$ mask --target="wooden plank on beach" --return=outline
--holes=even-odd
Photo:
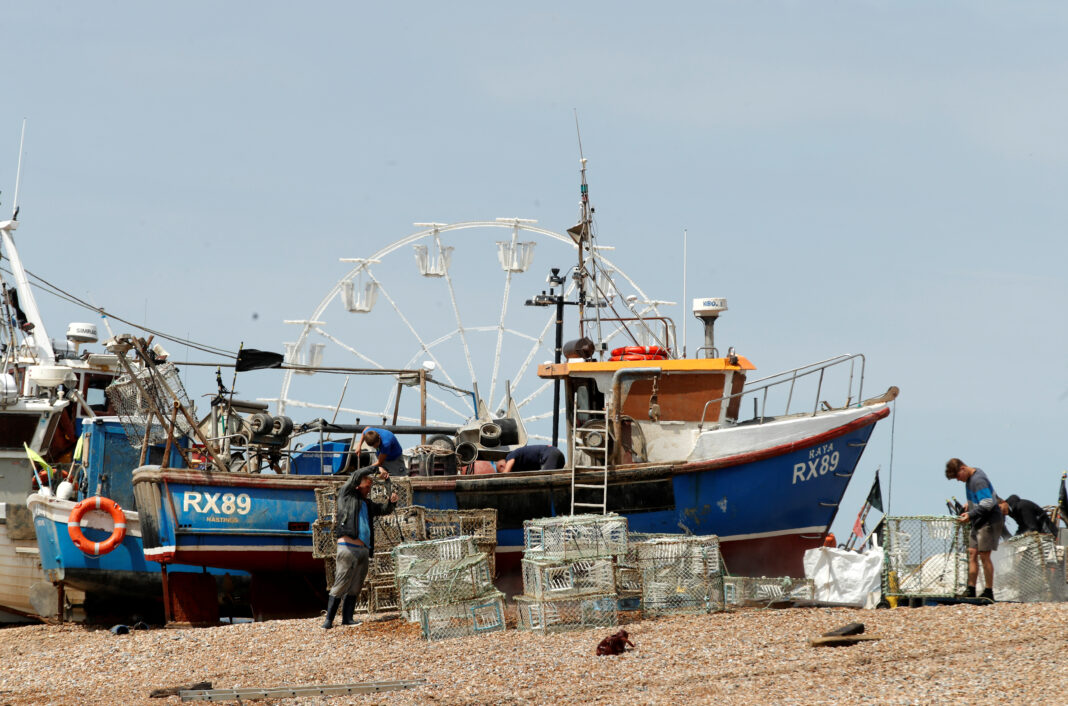
[[[859,642],[877,640],[882,639],[878,636],[863,634],[857,634],[855,635],[833,636],[827,636],[812,638],[809,642],[810,646],[818,647],[823,646],[833,647],[853,645]]]
[[[371,693],[413,688],[426,684],[425,680],[417,679],[415,680],[401,680],[337,684],[310,685],[286,687],[224,689],[197,690],[179,691],[181,701],[203,700],[208,701],[239,701],[245,699],[263,699]]]

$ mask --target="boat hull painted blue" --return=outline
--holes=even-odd
[[[756,575],[801,575],[803,549],[820,545],[876,422],[887,413],[882,411],[838,429],[771,449],[710,461],[617,469],[609,478],[609,509],[626,515],[631,532],[718,534],[729,569],[736,573]],[[314,489],[337,478],[326,476],[258,476],[146,470],[135,475],[135,487],[142,483],[165,489],[150,521],[159,523],[150,533],[144,526],[151,518],[142,512],[142,530],[147,539],[149,555],[163,562],[179,561],[252,571],[322,571],[322,561],[311,558],[312,524],[318,517]],[[498,508],[498,566],[505,569],[517,562],[523,543],[523,520],[570,513],[570,470],[482,476],[422,477],[412,478],[413,504],[439,509]]]

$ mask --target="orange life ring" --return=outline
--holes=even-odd
[[[659,346],[627,346],[614,349],[610,352],[614,359],[617,356],[634,355],[655,356],[658,358],[666,358],[668,354],[668,350]],[[644,359],[657,359],[655,358],[641,358]],[[626,358],[620,358],[625,360]]]
[[[68,521],[68,532],[73,544],[86,554],[92,556],[99,556],[110,552],[123,541],[126,531],[126,519],[123,509],[111,499],[100,496],[94,496],[78,503],[71,511]],[[85,537],[81,528],[82,519],[85,514],[94,510],[103,510],[110,514],[114,523],[114,528],[111,535],[104,542],[92,542]]]
[[[624,354],[622,355],[613,355],[609,360],[614,361],[650,360],[664,360],[665,356],[659,355],[633,354]]]

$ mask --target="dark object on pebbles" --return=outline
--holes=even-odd
[[[856,635],[864,633],[865,627],[863,623],[852,622],[830,631],[823,633],[822,637],[834,637]]]
[[[626,651],[628,645],[634,648],[634,644],[630,640],[626,631],[621,629],[616,633],[605,638],[599,643],[596,649],[596,655],[600,656],[621,654]]]

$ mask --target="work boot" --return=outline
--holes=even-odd
[[[988,587],[982,591],[980,597],[988,600],[992,603],[995,601],[992,588]]]
[[[968,598],[972,598],[976,597],[976,587],[973,585],[968,585],[965,592],[964,597]]]
[[[332,595],[329,595],[325,618],[322,627],[325,629],[329,629],[333,627],[333,622],[339,607],[341,603],[341,599]]]
[[[344,599],[342,605],[342,625],[356,625],[359,623],[353,617],[356,606],[357,600],[356,596],[347,595]]]

